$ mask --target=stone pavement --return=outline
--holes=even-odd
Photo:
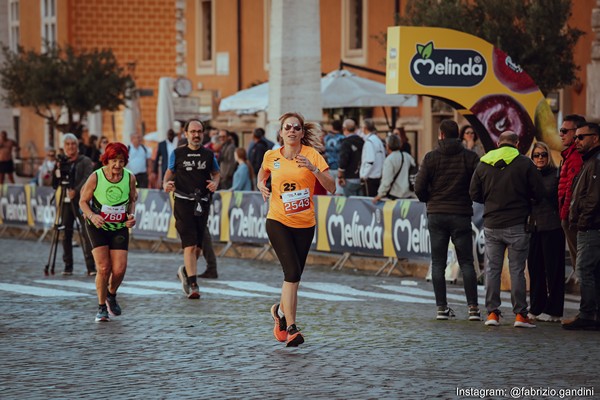
[[[80,249],[74,248],[77,263],[73,277],[43,276],[49,244],[2,238],[0,242],[0,300],[3,312],[0,321],[0,399],[82,399],[95,398],[130,399],[299,399],[400,399],[461,398],[457,389],[500,389],[507,392],[478,398],[511,398],[510,388],[557,390],[588,388],[600,393],[598,382],[600,332],[566,332],[558,324],[540,323],[536,329],[513,329],[509,295],[504,293],[503,312],[507,318],[496,328],[467,320],[463,289],[449,284],[449,299],[458,317],[451,321],[436,321],[431,284],[421,279],[367,276],[348,270],[333,272],[328,268],[309,266],[305,272],[299,300],[298,323],[307,340],[300,348],[287,348],[273,338],[269,308],[277,299],[283,273],[277,264],[229,258],[219,259],[219,280],[200,282],[202,298],[199,302],[185,299],[175,274],[183,256],[170,253],[154,254],[141,250],[130,251],[128,272],[118,297],[124,314],[102,324],[95,323],[96,301],[93,279],[85,276]],[[568,296],[566,316],[575,315],[578,298]],[[56,272],[63,270],[59,250]],[[556,396],[523,396],[519,398],[560,398]]]

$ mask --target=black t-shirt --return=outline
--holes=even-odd
[[[179,147],[174,150],[175,158],[175,183],[176,193],[189,197],[198,189],[203,193],[208,193],[207,185],[207,181],[212,179],[210,173],[218,171],[218,164],[216,164],[213,153],[208,149],[201,147],[196,150],[192,150],[187,146]]]

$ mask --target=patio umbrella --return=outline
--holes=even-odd
[[[95,111],[87,113],[87,123],[88,131],[90,135],[95,135],[98,137],[102,136],[103,133],[102,128],[102,113],[99,109]]]
[[[163,77],[159,79],[158,98],[156,114],[156,129],[158,142],[166,139],[167,130],[173,129],[173,124],[175,120],[174,111],[172,89],[173,79],[168,77]]]
[[[268,107],[269,91],[268,82],[266,82],[250,88],[242,90],[221,100],[219,107],[219,111],[225,112],[226,111],[234,111],[240,114],[252,114],[261,111],[266,111]]]
[[[417,107],[417,95],[390,95],[385,93],[385,84],[360,77],[346,70],[335,70],[321,79],[322,107],[327,108],[372,107],[385,106]],[[269,99],[268,82],[238,92],[221,100],[219,111],[234,111],[240,114],[248,114],[267,110]]]
[[[386,94],[385,88],[385,84],[375,81],[357,76],[349,71],[341,69],[331,72],[321,79],[322,104],[323,108],[340,108],[363,107],[395,107],[399,106],[412,107],[417,107],[417,97],[413,95],[394,95]]]
[[[139,104],[137,98],[133,98],[125,100],[125,108],[123,112],[122,140],[121,142],[128,146],[131,142],[130,137],[133,133],[138,133],[139,119],[140,113],[139,108]]]

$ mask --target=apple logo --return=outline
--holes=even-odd
[[[530,76],[504,52],[494,47],[492,59],[493,70],[496,77],[502,84],[514,92],[523,93],[529,93],[537,90],[538,87]]]
[[[523,106],[511,96],[503,94],[495,94],[482,97],[472,106],[470,110],[486,129],[492,141],[496,146],[500,134],[508,130],[515,132],[519,137],[519,142],[518,149],[523,154],[527,153],[533,141],[536,131],[535,127],[531,118]]]

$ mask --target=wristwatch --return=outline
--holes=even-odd
[[[315,174],[319,174],[317,173],[321,172],[318,167],[315,167],[315,170],[312,171],[314,175]]]

